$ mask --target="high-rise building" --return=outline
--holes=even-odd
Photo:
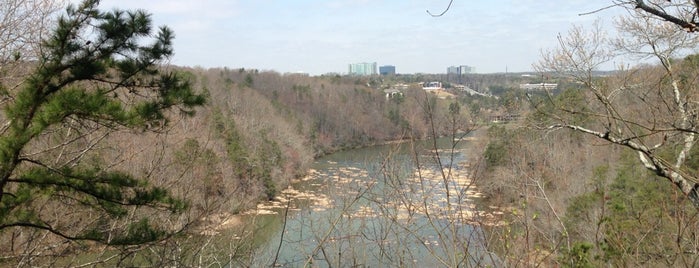
[[[351,75],[365,76],[374,75],[377,73],[377,66],[376,62],[372,62],[374,63],[357,63],[349,64],[349,70],[348,74]]]
[[[451,66],[447,68],[447,74],[458,74],[456,75],[460,74],[459,71],[459,67],[455,66]]]
[[[462,75],[475,72],[475,68],[470,66],[465,65],[462,65],[458,66],[451,66],[447,68],[447,74],[451,74]]]
[[[379,74],[382,75],[396,75],[395,66],[391,65],[386,65],[384,66],[380,66],[379,69]]]
[[[464,74],[472,73],[475,72],[475,68],[471,66],[464,65],[460,65],[462,66],[459,66],[459,73],[463,75]]]

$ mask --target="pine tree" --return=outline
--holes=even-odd
[[[173,32],[165,26],[153,31],[150,15],[143,11],[128,11],[116,10],[105,12],[98,10],[99,0],[85,0],[80,5],[67,7],[65,15],[59,18],[51,36],[43,40],[41,57],[32,65],[36,68],[4,105],[0,123],[0,234],[18,230],[44,230],[65,241],[92,241],[109,245],[136,245],[159,240],[174,232],[148,219],[147,215],[133,214],[134,209],[148,208],[175,213],[186,210],[186,202],[173,196],[167,190],[149,185],[147,178],[138,178],[127,172],[114,171],[78,157],[69,162],[55,163],[49,147],[44,154],[28,153],[29,149],[41,146],[38,140],[47,139],[60,146],[74,146],[77,141],[70,139],[69,135],[56,135],[70,125],[86,133],[93,128],[130,129],[136,132],[160,129],[168,123],[168,114],[175,112],[191,116],[195,107],[205,104],[205,97],[194,92],[190,84],[175,72],[165,71],[161,65],[173,55]],[[48,215],[46,208],[69,211],[79,208],[83,211],[90,211],[92,220],[81,219],[79,215],[69,220],[71,224],[58,223]],[[110,220],[128,218],[131,224],[116,226],[107,224]],[[83,146],[86,152],[91,146]]]

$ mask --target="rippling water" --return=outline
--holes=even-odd
[[[492,265],[498,261],[484,250],[479,224],[487,221],[488,214],[476,210],[475,204],[480,195],[470,179],[468,156],[468,142],[461,142],[452,150],[451,139],[439,139],[438,150],[431,149],[431,143],[386,145],[337,153],[318,160],[308,176],[281,192],[278,199],[261,205],[249,214],[247,221],[261,228],[255,235],[260,245],[253,257],[258,264],[269,266],[276,262],[276,266],[295,267],[372,267],[401,266],[414,267],[455,266],[463,267]]]

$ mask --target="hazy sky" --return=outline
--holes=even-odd
[[[471,65],[480,73],[529,71],[532,63],[539,59],[541,48],[555,48],[557,33],[565,34],[572,24],[589,25],[601,15],[608,21],[611,16],[621,12],[620,8],[600,12],[593,15],[581,16],[577,14],[597,10],[612,1],[566,0],[455,0],[449,12],[438,18],[431,17],[426,12],[440,13],[450,0],[197,0],[103,0],[100,7],[128,9],[140,8],[152,13],[155,26],[166,25],[175,30],[175,55],[172,62],[177,65],[211,67],[252,68],[282,72],[305,72],[316,74],[330,72],[347,73],[348,63],[375,62],[379,65],[395,65],[397,73],[445,73],[447,67],[453,65]]]

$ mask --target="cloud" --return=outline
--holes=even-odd
[[[215,0],[201,0],[197,1],[183,0],[152,0],[148,1],[136,0],[103,0],[100,5],[102,8],[109,9],[115,8],[131,10],[134,9],[143,9],[153,14],[155,19],[155,24],[178,24],[182,26],[186,29],[200,29],[203,27],[209,27],[216,24],[219,20],[232,18],[240,15],[240,8],[237,1]]]
[[[275,69],[281,72],[304,70],[314,73],[344,72],[349,62],[375,61],[381,64],[394,64],[402,72],[443,72],[447,66],[463,64],[475,66],[479,71],[502,71],[506,65],[513,69],[527,69],[538,56],[542,47],[555,46],[557,33],[565,34],[572,23],[584,24],[600,16],[612,16],[606,12],[589,16],[578,16],[578,14],[600,8],[604,3],[586,0],[550,1],[529,0],[455,1],[448,13],[438,18],[431,17],[424,11],[441,12],[450,0],[293,0],[262,1],[208,0],[195,1],[187,0],[103,0],[101,8],[144,9],[153,14],[154,25],[169,25],[176,33],[174,62],[183,65],[221,66],[269,69]]]

